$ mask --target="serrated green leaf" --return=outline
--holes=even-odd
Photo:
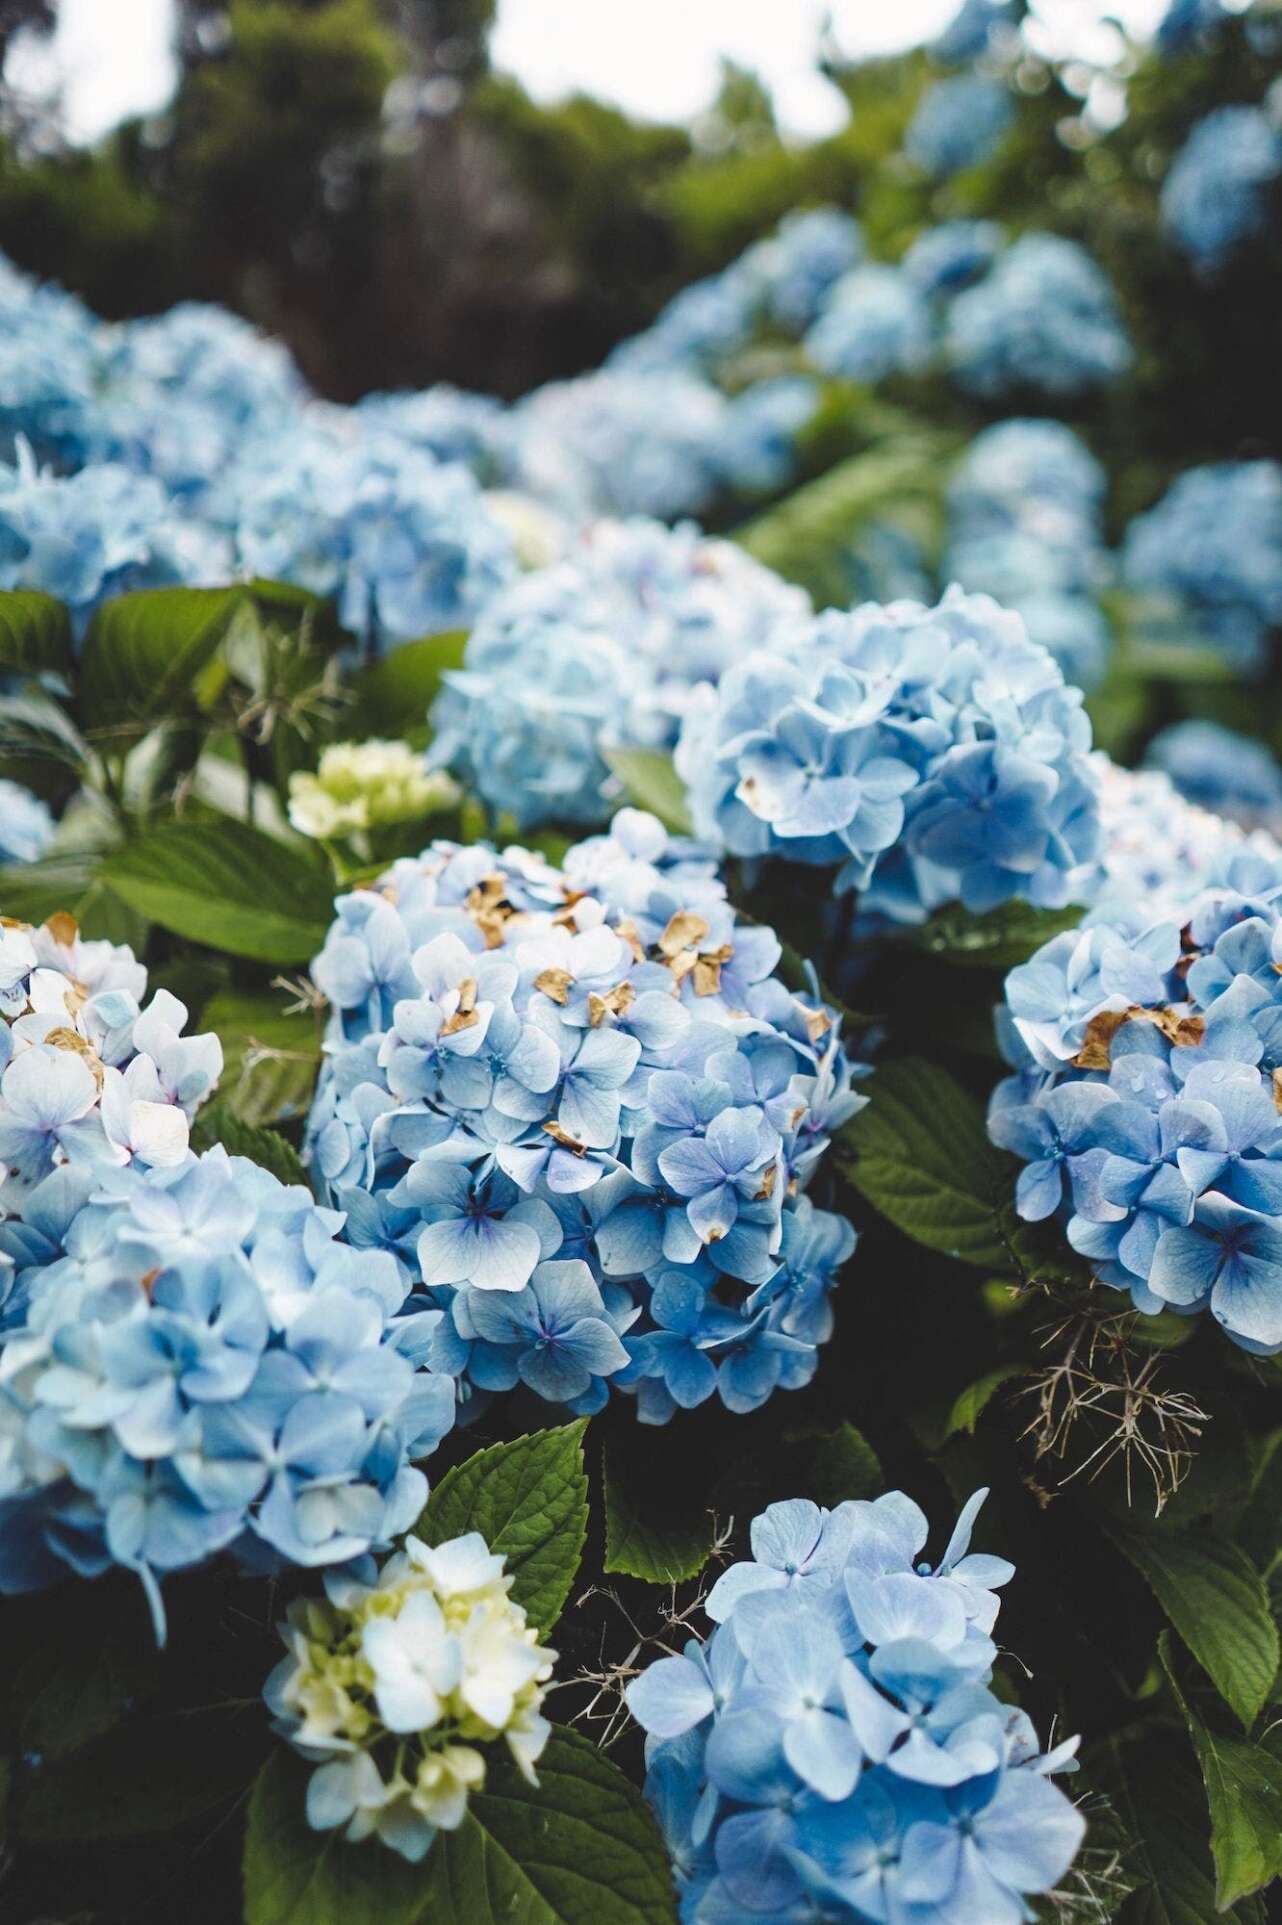
[[[10,673],[26,675],[63,672],[69,665],[71,658],[71,629],[68,611],[60,601],[41,591],[19,589],[0,593],[0,668]]]
[[[1123,1867],[1137,1887],[1119,1914],[1119,1925],[1210,1925],[1215,1917],[1214,1867],[1208,1847],[1205,1797],[1191,1754],[1167,1732],[1119,1736],[1088,1754],[1087,1769],[1110,1800],[1128,1842]]]
[[[676,1515],[667,1510],[660,1516],[653,1493],[648,1498],[637,1491],[637,1477],[608,1452],[603,1467],[606,1544],[604,1568],[607,1572],[632,1576],[650,1583],[670,1584],[696,1577],[706,1563],[712,1548],[712,1523],[706,1511]]]
[[[346,1840],[341,1829],[317,1833],[307,1825],[304,1801],[309,1767],[280,1750],[258,1775],[249,1803],[243,1861],[245,1925],[414,1925],[422,1916],[429,1875],[426,1864],[413,1865],[377,1839],[354,1844]]]
[[[947,1419],[944,1434],[946,1438],[962,1432],[973,1436],[977,1423],[998,1391],[1005,1385],[1022,1374],[1019,1366],[1005,1366],[988,1373],[966,1387],[954,1402]]]
[[[80,717],[85,727],[97,736],[119,735],[122,740],[145,734],[150,722],[190,695],[194,683],[213,659],[239,611],[253,606],[247,590],[240,585],[224,588],[164,588],[136,591],[100,605],[85,636],[78,681]]]
[[[1282,1875],[1282,1764],[1258,1745],[1214,1733],[1194,1715],[1177,1681],[1170,1659],[1169,1639],[1164,1635],[1158,1646],[1170,1688],[1185,1719],[1202,1772],[1211,1818],[1211,1849],[1216,1869],[1216,1906],[1221,1913]]]
[[[440,1543],[470,1531],[480,1531],[493,1551],[504,1556],[513,1579],[511,1595],[544,1636],[554,1627],[575,1579],[586,1537],[588,1487],[582,1447],[586,1418],[485,1448],[451,1470],[432,1493],[414,1531],[429,1543]]]
[[[936,958],[958,966],[986,968],[1004,972],[1028,960],[1048,939],[1078,926],[1085,911],[1079,904],[1058,910],[1043,910],[1022,902],[1010,902],[983,914],[974,914],[955,902],[935,911],[924,923],[902,939]]]
[[[539,1789],[530,1788],[511,1764],[500,1759],[490,1765],[485,1790],[472,1798],[467,1819],[458,1832],[441,1834],[427,1862],[428,1891],[415,1925],[584,1925],[676,1925],[678,1915],[667,1854],[653,1818],[639,1791],[599,1750],[575,1733],[557,1728],[537,1766]]]
[[[1009,1161],[989,1143],[981,1108],[947,1072],[921,1059],[901,1059],[882,1065],[864,1087],[871,1101],[839,1134],[840,1154],[845,1171],[858,1190],[892,1223],[916,1241],[968,1263],[989,1268],[1014,1267],[1012,1249],[1004,1228],[1012,1192]]]
[[[93,882],[99,859],[95,856],[76,853],[46,857],[37,862],[0,868],[0,915],[38,925],[60,911],[72,912]]]
[[[844,1421],[830,1436],[822,1440],[815,1451],[806,1492],[816,1502],[830,1508],[850,1499],[872,1499],[882,1494],[886,1487],[882,1467],[875,1451],[854,1425]]]
[[[224,1068],[219,1095],[245,1124],[263,1125],[303,1115],[309,1106],[320,1061],[320,1046],[315,1017],[308,1010],[290,1010],[284,996],[228,991],[215,994],[201,1012],[200,1027],[218,1034],[224,1049]]]
[[[256,1709],[227,1706],[204,1711],[134,1718],[34,1772],[23,1786],[14,1823],[18,1836],[31,1843],[49,1845],[148,1835],[171,1830],[227,1802],[250,1784],[261,1760],[266,1730]]]
[[[354,703],[348,732],[353,736],[386,736],[395,739],[426,740],[428,733],[428,711],[441,688],[446,672],[462,668],[467,638],[467,631],[453,631],[397,645],[378,661],[362,669],[355,679]]]
[[[182,821],[161,827],[109,855],[101,872],[115,892],[141,914],[173,933],[229,954],[278,965],[307,963],[322,946],[332,915],[333,883],[326,870],[288,846],[247,825],[229,819]]]
[[[1141,1533],[1110,1529],[1110,1538],[1149,1585],[1175,1631],[1247,1729],[1265,1704],[1279,1667],[1279,1640],[1264,1581],[1239,1547],[1205,1532],[1194,1536],[1173,1531]]]
[[[674,834],[689,836],[694,832],[685,786],[676,770],[671,756],[660,751],[634,747],[618,747],[602,751],[607,765],[622,784],[630,803],[654,815]]]
[[[295,1147],[277,1131],[245,1122],[224,1098],[208,1103],[197,1115],[191,1134],[192,1147],[201,1153],[219,1143],[232,1155],[244,1157],[268,1170],[286,1185],[308,1185],[307,1172]]]

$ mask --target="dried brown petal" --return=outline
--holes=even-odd
[[[1181,1006],[1165,1006],[1154,1010],[1132,1004],[1122,1011],[1101,1011],[1088,1024],[1082,1048],[1071,1060],[1075,1067],[1091,1070],[1108,1070],[1111,1066],[1111,1044],[1119,1029],[1131,1020],[1150,1022],[1175,1046],[1196,1046],[1202,1042],[1205,1031],[1205,1019]]]
[[[635,924],[632,920],[624,918],[615,925],[615,933],[627,943],[632,953],[634,960],[639,962],[645,960],[645,951]]]
[[[546,995],[558,1004],[564,1006],[568,999],[569,992],[574,980],[572,973],[563,967],[555,966],[543,969],[534,980],[534,988]]]
[[[671,960],[687,948],[698,949],[710,932],[710,926],[703,917],[690,910],[681,910],[673,915],[658,940],[658,949],[664,958]]]
[[[79,1055],[85,1060],[92,1071],[97,1088],[101,1091],[104,1081],[104,1068],[93,1046],[75,1029],[64,1026],[57,1026],[46,1032],[42,1040],[50,1045]]]
[[[75,918],[69,912],[59,911],[49,917],[44,925],[55,942],[68,947],[76,942],[79,932],[79,926]]]
[[[817,1044],[832,1027],[832,1019],[824,1009],[805,1009],[804,1018],[808,1035],[811,1042]]]
[[[559,1123],[553,1121],[543,1123],[543,1130],[552,1137],[555,1142],[580,1157],[586,1155],[587,1146],[580,1142],[563,1129]]]
[[[603,995],[589,991],[588,1003],[590,1027],[600,1027],[607,1014],[622,1016],[631,1008],[635,1000],[635,990],[630,983],[625,982],[617,985]]]
[[[442,1022],[441,1031],[442,1036],[450,1035],[475,1025],[479,1019],[476,1012],[477,988],[476,980],[469,978],[460,983],[458,991],[458,1005],[455,1011]]]
[[[754,1196],[754,1200],[768,1200],[772,1197],[778,1177],[778,1166],[777,1162],[772,1162],[763,1174],[761,1186]]]

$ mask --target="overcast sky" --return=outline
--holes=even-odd
[[[782,125],[795,134],[821,134],[841,124],[844,109],[835,91],[812,67],[820,20],[829,14],[843,49],[855,54],[896,50],[930,37],[953,15],[959,0],[527,0],[500,0],[498,26],[491,46],[496,64],[518,75],[538,98],[552,100],[578,87],[651,118],[687,121],[710,102],[722,54],[758,71],[772,88]],[[35,92],[63,88],[68,131],[77,141],[92,141],[129,114],[153,112],[165,106],[175,78],[169,42],[171,0],[62,0],[52,50],[11,64],[9,79]],[[1055,33],[1090,42],[1104,0],[1036,0]],[[1143,30],[1162,12],[1165,0],[1122,0],[1111,8]]]

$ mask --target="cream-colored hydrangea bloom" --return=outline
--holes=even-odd
[[[316,772],[299,772],[290,777],[289,820],[298,833],[317,839],[357,836],[381,826],[419,821],[459,800],[459,788],[445,772],[429,770],[422,755],[404,742],[373,739],[362,743],[339,743],[324,749]]]

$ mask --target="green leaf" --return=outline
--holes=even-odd
[[[71,662],[71,631],[68,611],[60,601],[43,592],[22,589],[0,593],[0,670],[25,675],[64,671]]]
[[[1193,1714],[1179,1686],[1170,1662],[1169,1640],[1164,1634],[1158,1645],[1168,1682],[1187,1724],[1203,1777],[1211,1818],[1211,1849],[1216,1868],[1216,1905],[1220,1913],[1282,1875],[1282,1764],[1259,1746],[1213,1733]]]
[[[197,1116],[191,1135],[192,1148],[202,1152],[220,1143],[230,1155],[245,1157],[271,1172],[284,1184],[308,1186],[307,1172],[296,1149],[286,1138],[274,1130],[245,1122],[223,1098],[208,1104]]]
[[[429,1888],[414,1925],[677,1925],[677,1908],[666,1851],[652,1815],[637,1789],[599,1750],[577,1734],[557,1728],[538,1764],[539,1789],[528,1786],[512,1764],[491,1751],[486,1789],[471,1799],[468,1817],[458,1832],[440,1834],[426,1863]],[[324,1914],[311,1914],[306,1925],[330,1925]],[[251,1917],[247,1925],[278,1925]]]
[[[230,991],[214,995],[201,1012],[200,1027],[217,1033],[224,1048],[224,1068],[219,1095],[245,1124],[262,1125],[303,1115],[309,1106],[321,1057],[315,1016],[308,1010],[290,1011],[281,996]]]
[[[97,735],[116,732],[131,738],[145,733],[149,721],[190,696],[193,683],[213,659],[239,611],[253,606],[246,589],[240,585],[226,588],[165,588],[137,591],[104,603],[93,617],[85,638],[79,677],[79,713],[86,727]]]
[[[886,1489],[884,1474],[876,1453],[853,1424],[844,1421],[831,1435],[821,1441],[815,1452],[806,1491],[817,1503],[831,1508],[842,1502],[853,1499],[873,1499]]]
[[[979,1420],[997,1392],[1007,1383],[1023,1374],[1019,1365],[1003,1366],[988,1373],[966,1387],[956,1399],[947,1418],[944,1437],[950,1437],[961,1431],[973,1436]]]
[[[53,763],[69,771],[82,769],[90,755],[88,745],[64,710],[51,699],[34,696],[6,696],[0,700],[0,759],[6,762],[21,761]]]
[[[493,1552],[503,1555],[514,1580],[511,1595],[544,1636],[555,1626],[577,1573],[586,1535],[588,1489],[582,1445],[587,1419],[488,1447],[453,1468],[432,1493],[414,1531],[429,1543],[438,1544],[470,1531],[480,1531]]]
[[[955,902],[935,911],[926,922],[903,939],[942,961],[965,967],[981,967],[1004,972],[1029,959],[1041,945],[1063,931],[1077,928],[1085,911],[1079,904],[1058,910],[1043,910],[1022,902],[1009,902],[983,914],[974,914]]]
[[[353,739],[370,736],[413,740],[417,734],[425,740],[428,732],[428,711],[441,687],[446,671],[462,668],[467,638],[467,631],[453,631],[398,645],[378,661],[362,669],[355,679],[354,702],[347,731]]]
[[[4,1662],[0,1669],[0,1747],[53,1759],[99,1736],[119,1720],[129,1700],[140,1695],[157,1676],[160,1659],[153,1630],[134,1579],[107,1579],[95,1601],[95,1637],[85,1637],[84,1598],[73,1585],[35,1596],[6,1600],[4,1614]]]
[[[230,954],[277,965],[307,963],[322,946],[332,915],[333,883],[327,871],[288,846],[247,825],[227,819],[181,821],[160,828],[108,856],[103,873],[117,895],[150,920],[177,935]]]
[[[377,1840],[349,1843],[341,1830],[318,1832],[308,1827],[304,1803],[309,1767],[280,1750],[261,1771],[250,1798],[243,1860],[245,1925],[411,1925],[422,1917],[430,1873],[426,1864],[413,1865]]]
[[[264,1728],[257,1706],[248,1710],[227,1706],[204,1711],[135,1718],[33,1773],[20,1794],[15,1830],[26,1841],[45,1845],[145,1835],[170,1830],[218,1807],[250,1784],[262,1755]]]
[[[883,1065],[865,1086],[871,1101],[839,1134],[841,1149],[855,1153],[843,1159],[846,1174],[868,1201],[910,1238],[965,1262],[992,1269],[1012,1266],[1013,1255],[1004,1224],[1011,1195],[1010,1164],[988,1141],[982,1111],[965,1090],[943,1070],[921,1059],[901,1059]]]
[[[1279,1641],[1263,1580],[1239,1547],[1208,1534],[1140,1533],[1110,1529],[1111,1540],[1146,1580],[1174,1629],[1243,1724],[1249,1729],[1266,1701],[1279,1667]]]
[[[675,768],[671,756],[659,751],[634,747],[604,749],[603,756],[609,768],[622,784],[631,803],[653,814],[674,834],[692,836],[693,830],[685,786]]]
[[[708,1511],[657,1514],[655,1506],[663,1497],[654,1491],[641,1498],[635,1466],[624,1466],[615,1455],[607,1454],[603,1471],[606,1541],[604,1571],[628,1575],[654,1584],[669,1584],[691,1579],[703,1569],[712,1549],[712,1529]]]
[[[1205,1797],[1191,1755],[1168,1733],[1149,1732],[1141,1735],[1123,1734],[1088,1755],[1086,1768],[1110,1800],[1129,1843],[1123,1869],[1138,1886],[1121,1911],[1119,1925],[1210,1925],[1215,1916],[1214,1866],[1206,1843],[1207,1821]]]

